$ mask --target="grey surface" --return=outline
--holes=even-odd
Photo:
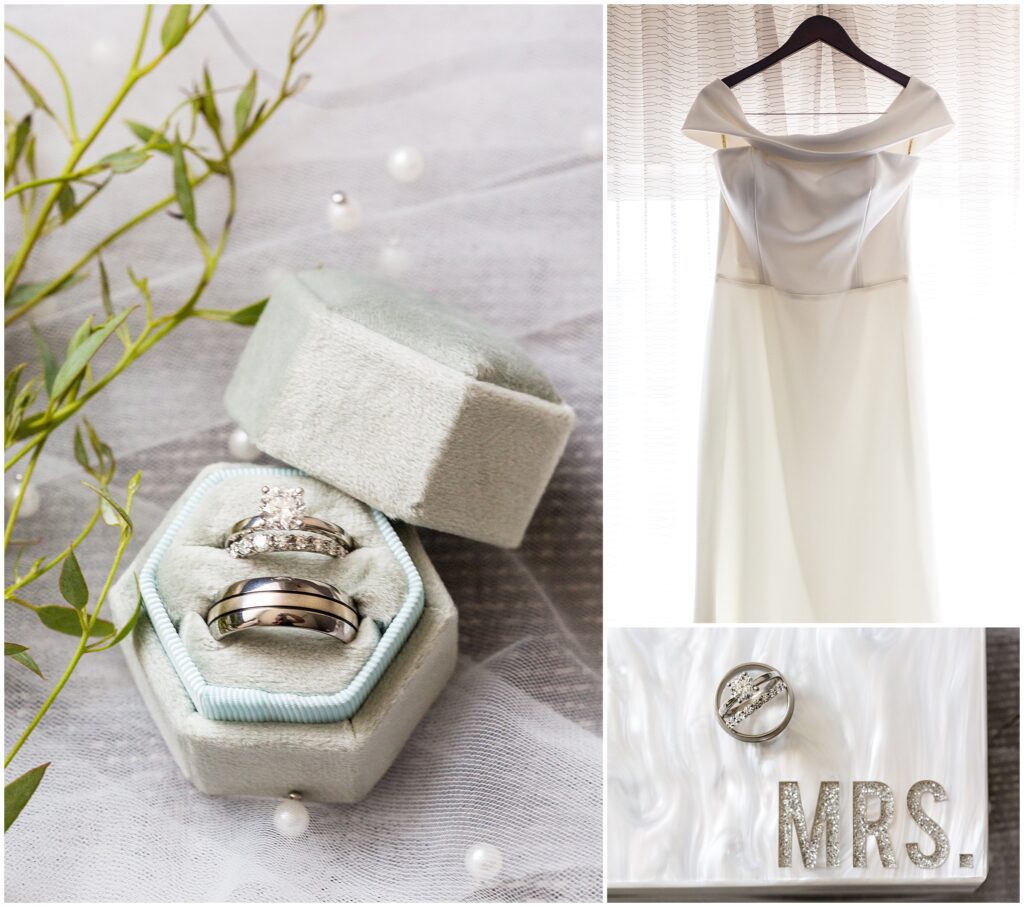
[[[950,899],[1002,902],[1020,902],[1020,710],[1020,628],[1000,628],[987,630],[989,799],[990,803],[989,848],[989,870],[987,879],[974,895]]]
[[[313,807],[313,828],[297,849],[270,834],[267,802],[203,797],[181,779],[116,652],[88,658],[7,774],[53,759],[45,784],[6,839],[6,895],[9,900],[325,900],[598,899],[601,893],[601,165],[583,153],[585,133],[602,125],[602,16],[599,7],[331,7],[325,33],[307,61],[313,83],[247,150],[239,165],[241,192],[235,234],[203,305],[230,309],[263,297],[284,271],[328,265],[381,275],[380,251],[397,238],[412,260],[400,282],[469,312],[521,343],[580,420],[520,549],[511,552],[429,531],[424,546],[459,608],[462,658],[453,681],[369,800],[355,807]],[[185,324],[87,408],[87,414],[118,455],[120,481],[142,469],[134,553],[201,468],[226,456],[230,425],[220,399],[248,333],[242,328],[197,322]],[[217,11],[231,42],[212,17],[128,103],[122,116],[147,122],[161,115],[207,61],[219,84],[242,85],[248,57],[260,61],[262,86],[272,83],[298,8],[224,6]],[[138,7],[7,7],[7,19],[47,42],[69,72],[84,123],[96,116],[122,73],[140,15]],[[158,217],[107,256],[116,307],[136,302],[124,267],[149,277],[161,312],[180,302],[196,272],[197,255],[180,223]],[[90,503],[65,430],[51,440],[38,471],[43,508],[19,529],[47,550],[71,535]],[[169,169],[158,161],[128,176],[123,188],[92,206],[82,225],[45,243],[27,278],[40,279],[168,188]],[[95,275],[38,311],[35,321],[55,348],[99,305]],[[7,637],[29,644],[48,677],[58,675],[74,641],[42,630],[28,612],[7,608]],[[26,725],[48,689],[33,674],[7,664],[7,739]],[[383,164],[390,149],[406,143],[422,148],[428,168],[421,182],[403,187],[389,178]],[[466,847],[491,841],[506,854],[501,879],[476,885],[462,866]],[[361,200],[366,221],[353,235],[331,233],[325,214],[331,192],[340,188]],[[101,532],[80,553],[94,589],[110,561],[111,532]],[[34,355],[27,323],[5,336],[9,362]],[[39,60],[13,44],[9,50],[45,91],[54,88]],[[201,217],[214,221],[219,199],[214,186],[196,196]],[[129,135],[119,126],[96,153],[123,146]],[[39,583],[34,598],[55,601],[55,583]],[[112,62],[96,51],[101,40],[113,45]],[[63,153],[51,142],[41,157],[54,161]],[[220,859],[214,844],[232,842]],[[18,226],[8,217],[8,242]]]

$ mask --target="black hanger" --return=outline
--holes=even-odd
[[[843,53],[860,64],[877,72],[904,87],[908,84],[910,77],[869,56],[855,44],[841,24],[833,18],[822,15],[815,15],[803,21],[784,44],[764,58],[721,80],[730,88],[776,64],[793,54],[815,42],[820,41]]]

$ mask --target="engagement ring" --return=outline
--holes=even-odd
[[[246,558],[265,553],[302,551],[334,557],[345,555],[356,547],[354,538],[334,523],[305,515],[304,489],[300,487],[286,489],[263,485],[260,500],[261,510],[259,515],[242,520],[232,526],[224,545],[232,557]]]
[[[718,686],[715,697],[716,717],[721,727],[732,736],[744,742],[765,742],[781,734],[791,720],[795,705],[795,696],[782,674],[771,666],[760,663],[745,663],[732,668],[722,679]],[[786,710],[784,716],[761,732],[744,732],[738,729],[741,725],[782,694],[786,696]]]

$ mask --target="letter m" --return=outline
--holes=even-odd
[[[791,826],[795,831],[804,867],[811,869],[816,868],[823,836],[825,840],[826,865],[832,868],[839,864],[839,808],[840,800],[839,781],[826,781],[821,783],[810,834],[802,804],[798,782],[786,781],[779,783],[779,807],[778,840],[779,866],[784,868],[792,866],[792,845]]]

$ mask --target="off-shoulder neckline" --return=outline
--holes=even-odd
[[[864,155],[898,146],[902,143],[914,144],[918,150],[950,129],[953,123],[939,95],[930,85],[912,76],[883,112],[871,120],[833,132],[821,134],[768,134],[753,126],[732,90],[720,79],[713,80],[698,95],[683,127],[684,134],[717,149],[751,145],[763,147],[800,158],[825,157],[841,158]]]

